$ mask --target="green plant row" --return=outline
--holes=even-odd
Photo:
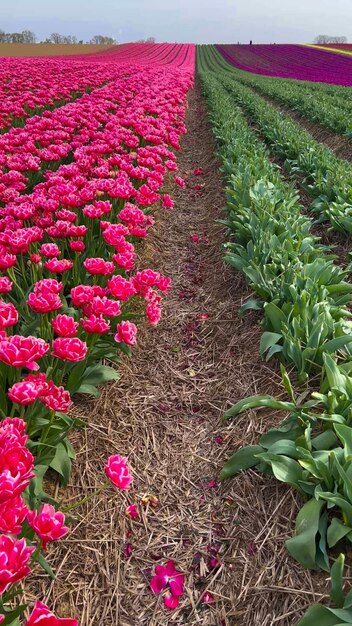
[[[318,90],[314,91],[305,89],[295,82],[291,81],[281,81],[278,79],[272,79],[268,77],[262,78],[257,76],[245,75],[236,73],[236,78],[242,83],[253,88],[260,93],[273,99],[295,111],[299,114],[329,129],[334,132],[344,134],[352,138],[352,124],[351,120],[352,106],[352,101],[347,99],[344,103],[339,96],[334,96],[322,93]]]
[[[342,539],[352,541],[352,377],[352,360],[349,345],[352,339],[347,303],[351,298],[350,285],[344,280],[345,275],[310,232],[311,220],[302,215],[295,190],[280,178],[279,171],[270,161],[265,147],[259,142],[230,96],[214,74],[201,72],[200,77],[203,92],[206,97],[227,181],[227,224],[235,239],[226,246],[226,258],[233,265],[244,272],[251,287],[260,296],[261,302],[250,300],[243,308],[263,308],[263,333],[260,350],[270,356],[277,353],[283,361],[294,363],[302,382],[313,372],[320,372],[320,390],[311,393],[306,389],[297,397],[286,371],[282,366],[283,382],[289,397],[287,403],[268,396],[246,398],[227,412],[228,419],[253,407],[265,406],[290,412],[282,424],[262,436],[258,445],[245,447],[236,452],[224,467],[221,478],[226,478],[250,467],[272,474],[278,479],[294,487],[308,499],[297,516],[295,536],[287,541],[287,547],[292,557],[308,568],[330,570],[328,551],[338,546]],[[342,588],[343,555],[331,567],[333,609],[316,605],[309,610],[299,625],[322,626],[352,624],[352,599],[349,593],[345,599]]]
[[[219,79],[221,83],[232,96],[236,104],[240,105],[250,120],[256,124],[272,153],[284,162],[285,168],[293,175],[299,178],[301,185],[314,200],[311,209],[320,216],[320,221],[328,220],[334,229],[344,233],[352,233],[352,165],[346,161],[338,159],[331,150],[314,140],[310,134],[299,125],[269,104],[251,89],[226,76],[221,74]]]

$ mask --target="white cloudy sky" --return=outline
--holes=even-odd
[[[352,0],[126,0],[0,0],[0,28],[7,31],[17,31],[28,28],[34,31],[39,38],[44,38],[55,30],[65,34],[74,34],[85,40],[96,34],[112,35],[122,43],[154,35],[157,41],[208,43],[231,43],[239,41],[246,44],[251,38],[254,43],[287,42],[311,42],[317,34],[344,35],[352,42]]]

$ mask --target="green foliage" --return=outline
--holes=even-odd
[[[254,396],[240,400],[226,412],[226,418],[233,418],[245,411],[262,407],[274,411],[285,411],[287,415],[278,426],[263,434],[257,443],[237,450],[227,462],[220,475],[222,480],[254,467],[295,488],[304,498],[304,504],[297,516],[295,535],[286,542],[287,548],[293,558],[308,568],[330,571],[329,550],[343,541],[352,542],[352,343],[350,303],[352,291],[347,272],[336,264],[333,256],[311,232],[312,221],[303,211],[293,184],[282,178],[280,169],[270,155],[280,158],[293,179],[297,176],[314,200],[312,209],[322,221],[328,219],[334,228],[347,233],[352,232],[352,166],[339,160],[290,119],[264,101],[247,83],[257,91],[265,88],[265,79],[235,71],[208,46],[200,49],[198,61],[202,91],[207,101],[227,185],[226,218],[222,221],[229,229],[229,241],[225,246],[225,260],[243,274],[256,297],[248,300],[241,309],[241,315],[250,309],[261,310],[263,332],[259,350],[266,360],[274,356],[294,368],[300,384],[307,384],[314,374],[315,390],[305,389],[297,396],[285,368],[281,366],[282,381],[289,401],[268,396]],[[342,586],[343,555],[331,567],[331,600],[337,609],[314,605],[300,622],[300,626],[352,624],[352,596],[344,598]],[[326,116],[332,115],[334,98],[341,97],[341,91],[334,94],[327,85],[321,104],[327,103]],[[305,86],[299,102],[313,110],[311,91]],[[280,91],[288,98],[298,98],[297,86],[288,87],[286,81]],[[247,120],[254,122],[259,133],[248,126]],[[280,90],[273,78],[269,89]]]

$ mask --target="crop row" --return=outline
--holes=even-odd
[[[193,80],[192,57],[183,72],[171,65],[168,69],[118,65],[119,79],[60,109],[61,133],[52,121],[59,109],[38,119],[39,131],[32,118],[25,124],[26,142],[19,141],[14,153],[24,165],[24,185],[17,189],[9,184],[12,198],[2,198],[0,225],[0,514],[0,624],[17,626],[26,606],[13,606],[19,591],[18,584],[29,574],[34,563],[39,563],[48,574],[52,573],[43,555],[47,543],[68,534],[64,513],[73,508],[57,511],[57,503],[44,492],[43,479],[49,467],[57,472],[64,486],[68,483],[74,451],[68,439],[71,428],[86,426],[70,414],[72,396],[78,392],[97,396],[99,384],[118,378],[116,365],[122,352],[129,354],[136,341],[138,321],[144,317],[140,302],[144,303],[146,317],[152,325],[157,324],[161,313],[161,294],[170,288],[169,279],[148,268],[135,268],[135,244],[145,238],[154,221],[151,210],[161,203],[166,209],[173,206],[172,200],[163,190],[165,176],[177,170],[175,151],[179,148],[179,138],[185,130],[184,120],[187,91]],[[56,145],[66,148],[55,156],[55,167],[44,172],[41,164],[42,179],[37,182],[30,178],[26,158],[46,141],[51,150]],[[132,481],[125,458],[116,454],[108,459],[105,470],[111,483],[119,489],[128,489]],[[44,604],[37,602],[26,624],[61,623]],[[76,619],[65,619],[66,626],[78,626]],[[69,130],[63,140],[63,127]]]
[[[203,91],[207,100],[227,183],[227,224],[232,238],[226,246],[226,260],[244,273],[257,298],[246,302],[242,311],[252,308],[263,311],[263,333],[260,345],[262,355],[279,357],[282,363],[294,364],[300,383],[305,382],[305,388],[297,396],[285,368],[281,367],[283,384],[289,397],[287,402],[267,396],[256,396],[242,400],[226,413],[229,418],[249,409],[263,406],[288,412],[288,417],[276,428],[271,429],[261,437],[257,445],[247,446],[235,452],[222,471],[223,479],[251,467],[274,476],[298,490],[307,499],[297,516],[295,536],[286,542],[290,555],[307,568],[329,570],[332,581],[332,600],[337,609],[314,604],[300,622],[300,626],[352,624],[351,593],[345,598],[342,591],[343,555],[336,559],[330,570],[329,549],[337,547],[342,540],[352,540],[352,482],[350,458],[352,450],[352,377],[352,337],[349,307],[352,294],[352,285],[346,281],[347,274],[335,263],[329,253],[310,232],[311,220],[302,213],[294,188],[281,179],[278,169],[271,161],[268,151],[248,124],[234,97],[237,86],[227,92],[227,79],[213,73],[201,72],[200,77]],[[310,391],[310,384],[315,388],[319,379],[320,391]]]
[[[87,61],[47,59],[22,59],[2,58],[0,62],[0,133],[14,126],[22,125],[27,117],[40,113],[44,110],[56,107],[73,100],[101,85],[119,76],[117,68],[109,64],[91,62]]]
[[[134,44],[125,44],[115,47],[109,48],[94,56],[96,62],[109,61],[115,64],[118,63],[132,63],[137,62],[139,66],[153,64],[170,66],[174,65],[180,68],[189,68],[194,62],[194,46],[181,44],[154,44],[136,43]]]
[[[335,229],[345,233],[352,233],[352,227],[351,203],[352,197],[352,166],[346,161],[338,159],[331,150],[314,140],[311,135],[298,124],[269,104],[250,88],[234,81],[227,77],[221,77],[222,83],[256,126],[273,154],[283,161],[288,171],[297,177],[306,191],[314,200],[311,209],[319,215],[321,220],[328,220]]]

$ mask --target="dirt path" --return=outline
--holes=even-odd
[[[310,575],[288,559],[283,543],[292,531],[297,504],[290,491],[273,480],[250,472],[220,486],[214,481],[223,462],[235,447],[255,440],[273,418],[265,414],[246,414],[227,427],[222,420],[223,411],[233,402],[249,394],[276,391],[279,378],[275,370],[261,362],[258,353],[260,326],[254,313],[243,319],[238,318],[238,308],[249,293],[241,276],[223,265],[221,245],[225,239],[224,228],[213,221],[221,216],[224,203],[219,165],[213,155],[215,146],[198,89],[190,94],[190,108],[187,115],[188,136],[184,137],[178,161],[180,174],[187,180],[186,189],[174,188],[175,209],[160,211],[157,225],[143,254],[149,256],[150,266],[172,277],[173,289],[165,301],[163,318],[158,328],[144,328],[132,360],[123,365],[119,382],[105,388],[99,401],[80,407],[80,412],[91,424],[77,443],[80,447],[69,496],[94,488],[103,478],[102,470],[107,454],[127,454],[135,479],[128,501],[138,503],[142,517],[132,521],[125,515],[126,499],[111,490],[97,497],[81,511],[70,536],[50,554],[53,565],[58,564],[58,577],[46,599],[62,614],[80,616],[80,626],[272,626],[288,626],[295,623],[300,610],[315,599]],[[161,599],[150,592],[149,581],[152,567],[173,558],[178,569],[186,573],[186,591],[176,611],[166,612]],[[156,496],[160,504],[142,509],[139,502],[146,493]],[[209,605],[201,604],[200,596],[208,588],[215,601]],[[192,176],[194,167],[204,168],[204,176]],[[209,558],[219,561],[219,567],[209,568]],[[199,241],[193,241],[191,235],[199,235]],[[43,593],[48,581],[43,578]]]

